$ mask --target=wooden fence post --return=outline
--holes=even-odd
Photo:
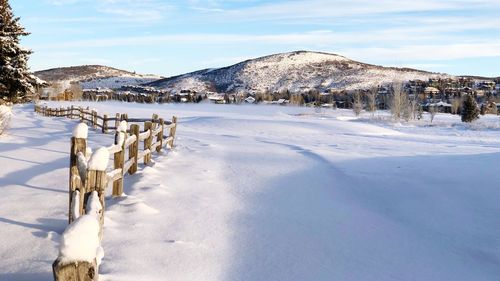
[[[74,106],[72,104],[70,108],[70,111],[69,115],[70,113],[69,118],[72,119],[73,119]]]
[[[157,124],[158,122],[158,116],[159,118],[158,114],[153,114],[152,116],[152,120],[150,120],[154,123],[152,124]]]
[[[102,230],[104,222],[104,218],[105,202],[104,198],[105,194],[105,190],[107,185],[107,174],[106,170],[101,171],[95,170],[87,170],[87,177],[85,187],[85,195],[84,208],[86,208],[88,198],[93,191],[97,191],[99,198],[100,203],[102,207],[100,217],[99,215],[100,221],[100,225],[99,238],[102,239]]]
[[[108,129],[108,117],[105,113],[103,116],[102,132],[103,133],[107,133]]]
[[[119,125],[121,120],[120,119],[120,115],[121,114],[117,113],[115,115],[115,127],[116,129],[114,130],[118,130]]]
[[[145,151],[149,149],[150,151],[151,147],[153,136],[152,137],[153,123],[150,121],[146,121],[144,124],[144,130],[150,132],[149,137],[144,140],[144,151]],[[151,160],[151,152],[152,154],[151,150],[150,153],[144,155],[144,164],[148,164]]]
[[[97,127],[97,112],[94,110],[92,110],[92,125],[95,130]]]
[[[175,135],[176,131],[177,123],[177,118],[178,117],[174,116],[172,118],[172,123],[176,125],[171,128],[170,129],[169,137],[173,137],[172,138],[169,143],[170,147],[173,148]]]
[[[85,204],[87,204],[88,199],[94,190],[98,195],[100,203],[102,207],[98,214],[100,226],[98,235],[100,240],[102,240],[105,204],[104,199],[104,193],[107,183],[107,175],[106,171],[107,163],[107,158],[110,155],[106,155],[106,163],[102,164],[92,164],[95,154],[98,154],[95,161],[97,162],[101,161],[99,159],[103,151],[107,154],[107,148],[101,148],[93,154],[89,162],[89,167],[94,166],[100,170],[91,170],[87,171],[87,179],[85,185]],[[72,280],[85,281],[98,281],[98,266],[95,258],[92,262],[76,261],[68,263],[61,263],[60,256],[53,264],[53,272],[54,280],[59,281],[68,281]],[[102,171],[100,166],[104,167]]]
[[[125,133],[125,137],[121,146],[122,148],[120,152],[116,152],[114,155],[114,169],[122,169],[122,177],[119,179],[113,182],[113,187],[112,196],[121,196],[123,193],[123,177],[124,173],[123,173],[125,153],[125,144],[127,136],[127,133],[125,129],[124,135]],[[118,124],[116,134],[120,134],[120,131],[118,131]]]
[[[71,209],[73,197],[73,191],[79,190],[81,195],[80,202],[80,215],[83,207],[82,201],[84,192],[82,189],[83,186],[81,185],[82,181],[77,165],[78,161],[78,153],[80,152],[85,155],[86,152],[87,142],[86,138],[81,138],[81,135],[77,135],[79,138],[73,137],[71,139],[70,162],[69,187],[69,209],[68,222],[70,223],[74,220]]]
[[[54,281],[67,281],[71,280],[86,281],[98,281],[97,265],[95,261],[91,263],[87,262],[83,262],[64,264],[60,264],[59,259],[54,262],[52,266],[53,270]]]
[[[156,150],[158,153],[162,151],[161,150],[163,146],[163,141],[164,125],[164,121],[162,117],[161,119],[160,117],[158,126],[160,127],[160,131],[157,136],[157,142],[161,143],[156,147]]]
[[[137,170],[138,160],[138,156],[139,136],[140,126],[136,124],[132,124],[130,127],[130,133],[135,135],[136,136],[136,140],[129,148],[129,159],[130,159],[134,158],[135,160],[131,167],[130,166],[129,173],[130,175],[135,174]]]

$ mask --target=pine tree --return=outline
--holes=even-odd
[[[0,98],[6,98],[16,102],[18,97],[22,97],[28,94],[33,94],[37,85],[39,85],[38,79],[31,74],[27,65],[28,56],[32,53],[31,50],[24,49],[19,45],[21,36],[26,36],[30,34],[19,24],[19,17],[14,17],[12,10],[7,0],[0,0]]]
[[[465,99],[462,105],[461,118],[462,122],[471,122],[477,119],[479,119],[479,116],[480,112],[476,101],[474,97],[470,94],[468,94]]]

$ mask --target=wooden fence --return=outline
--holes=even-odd
[[[137,172],[139,161],[146,165],[151,162],[151,157],[154,152],[161,152],[163,148],[173,148],[177,125],[177,118],[172,116],[172,121],[165,121],[156,114],[153,114],[152,118],[129,118],[127,114],[116,114],[114,118],[109,118],[106,114],[99,116],[96,111],[77,107],[57,108],[35,105],[35,112],[47,116],[77,118],[83,123],[86,131],[87,126],[95,129],[99,128],[104,133],[115,131],[115,143],[107,147],[99,149],[89,158],[87,151],[87,131],[83,136],[76,134],[71,138],[70,161],[68,219],[70,224],[78,217],[85,214],[90,195],[96,190],[102,209],[99,219],[100,224],[99,239],[102,239],[102,229],[104,221],[104,214],[105,204],[104,197],[107,186],[112,184],[112,196],[121,196],[123,192],[123,186],[124,178],[127,173],[133,175]],[[61,263],[59,258],[53,263],[54,280],[58,281],[75,280],[97,280],[98,274],[98,263],[95,259],[93,262],[83,261],[68,263]],[[108,159],[111,155],[113,159],[113,167],[109,172],[107,168],[91,170],[92,157],[97,153],[102,153],[104,149]],[[143,131],[141,127],[138,123],[143,123]],[[164,134],[168,131],[168,135]]]

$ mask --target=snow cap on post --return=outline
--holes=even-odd
[[[123,120],[119,123],[118,129],[117,127],[117,132],[127,132],[127,130],[128,126],[127,121]]]
[[[108,165],[110,155],[108,149],[105,147],[100,147],[102,148],[97,149],[92,155],[88,163],[88,170],[105,171]]]
[[[88,133],[88,126],[84,123],[80,123],[74,128],[73,133],[73,137],[76,138],[87,139]]]
[[[99,232],[100,228],[99,221],[93,216],[84,215],[80,217],[68,226],[62,235],[59,250],[59,259],[61,264],[65,264],[82,261],[92,262],[96,258],[97,250],[100,245],[99,240]]]
[[[98,220],[99,214],[99,213],[102,209],[102,206],[99,200],[99,196],[97,192],[98,191],[93,191],[89,197],[88,200],[86,208],[86,214],[89,215],[96,217]]]

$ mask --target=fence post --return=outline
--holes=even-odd
[[[130,167],[129,172],[130,175],[135,174],[137,170],[138,160],[138,154],[139,136],[140,126],[136,124],[132,124],[130,127],[131,134],[133,134],[136,136],[136,140],[129,148],[129,159],[135,158],[134,164]]]
[[[153,114],[152,116],[152,120],[151,121],[155,124],[159,123],[158,122],[158,116],[159,118],[158,114]]]
[[[84,205],[86,208],[87,201],[89,196],[93,191],[97,191],[99,198],[100,203],[102,207],[101,213],[99,218],[100,220],[100,227],[99,236],[102,240],[102,229],[104,221],[105,200],[104,199],[105,191],[107,184],[107,175],[106,170],[87,170],[87,178],[85,186],[85,200]],[[94,154],[98,152],[97,150]]]
[[[98,281],[97,265],[95,261],[91,263],[81,261],[77,263],[61,264],[58,259],[52,264],[54,279],[56,281],[78,280],[87,281]]]
[[[107,148],[99,148],[92,156],[89,162],[89,166],[97,170],[87,170],[87,178],[85,186],[86,192],[85,197],[87,202],[90,195],[93,191],[97,191],[100,203],[102,207],[98,214],[100,226],[99,231],[99,239],[102,240],[102,234],[104,219],[105,202],[104,201],[104,191],[107,184],[107,180],[106,167],[107,167],[109,154]],[[95,258],[92,262],[82,261],[76,261],[68,263],[61,263],[60,257],[52,264],[54,280],[57,281],[67,281],[71,280],[90,281],[98,281],[98,266]]]
[[[108,129],[108,117],[105,113],[103,116],[103,117],[102,133],[107,133]]]
[[[117,131],[119,126],[121,120],[120,119],[120,115],[121,114],[117,113],[115,115],[115,127]]]
[[[84,116],[84,112],[83,108],[79,107],[80,122],[84,122],[84,118],[83,120]]]
[[[169,143],[170,147],[173,148],[175,135],[176,131],[177,123],[177,118],[178,117],[174,116],[172,118],[172,124],[174,124],[176,125],[171,128],[170,129],[169,137],[173,137],[172,138]]]
[[[164,125],[164,121],[162,117],[161,119],[160,117],[158,126],[160,126],[160,131],[157,136],[157,142],[161,143],[156,147],[156,150],[158,153],[162,151],[161,150],[163,146],[163,141]]]
[[[144,150],[145,152],[148,148],[150,151],[152,142],[153,137],[152,135],[153,123],[150,121],[146,121],[144,124],[144,130],[150,132],[149,137],[144,140]],[[144,155],[144,164],[148,164],[151,160],[151,150],[150,153]]]
[[[71,223],[74,219],[72,213],[71,206],[72,204],[73,192],[79,189],[82,197],[80,199],[80,214],[82,209],[83,203],[82,201],[84,192],[83,192],[81,184],[82,182],[77,163],[78,163],[78,158],[77,153],[82,152],[85,156],[87,144],[87,126],[83,123],[79,123],[73,132],[73,137],[71,138],[70,161],[69,188],[69,209],[68,222]]]
[[[116,134],[119,135],[117,134],[123,133],[125,137],[124,136],[123,142],[121,145],[122,149],[120,152],[116,152],[114,155],[114,169],[122,169],[122,177],[119,179],[113,182],[113,187],[112,196],[121,196],[123,193],[123,174],[124,176],[123,170],[124,166],[125,150],[125,144],[127,136],[126,128],[124,132],[120,131],[119,130],[119,126],[118,124]],[[118,137],[115,138],[118,140]]]
[[[70,113],[69,118],[72,119],[73,119],[73,115],[74,107],[72,104],[70,108]]]
[[[97,112],[94,110],[92,110],[92,125],[95,130],[97,127]]]

